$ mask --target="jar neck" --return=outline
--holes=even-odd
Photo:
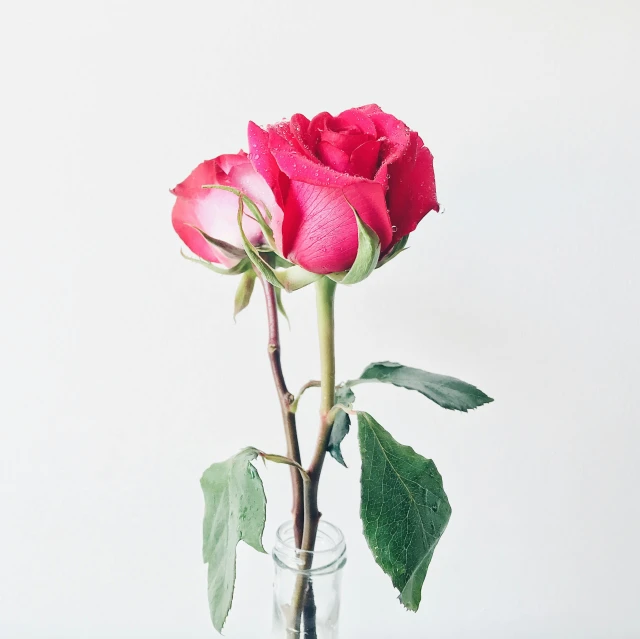
[[[313,575],[329,574],[341,569],[346,561],[346,546],[343,534],[337,527],[328,522],[321,520],[319,524],[314,551],[303,551],[296,549],[293,522],[286,522],[280,526],[277,532],[275,544],[272,555],[277,566],[284,570]],[[301,568],[306,564],[312,566],[307,571]]]

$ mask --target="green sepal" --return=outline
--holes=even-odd
[[[267,223],[257,205],[250,198],[243,194],[240,190],[230,186],[220,185],[205,185],[201,188],[219,189],[228,191],[238,196],[248,208],[262,229],[264,237],[272,250],[276,251],[273,232]]]
[[[274,253],[274,266],[277,268],[288,268],[294,265],[293,263],[287,260],[283,257],[276,253]]]
[[[343,457],[341,449],[341,443],[349,432],[351,422],[350,415],[341,409],[335,417],[330,434],[327,450],[334,459],[346,468],[347,466]],[[335,393],[335,404],[342,404],[351,407],[355,399],[355,395],[350,387],[344,385],[336,386]]]
[[[352,385],[363,382],[374,381],[388,383],[410,390],[416,391],[446,409],[465,412],[494,401],[494,400],[475,386],[453,377],[436,374],[392,362],[385,361],[370,364],[361,375],[359,380],[350,380],[346,385]]]
[[[251,262],[248,257],[245,256],[238,264],[228,269],[223,268],[197,257],[192,257],[184,253],[181,248],[181,254],[183,258],[194,263],[199,264],[212,271],[218,274],[225,275],[236,275],[244,273],[249,269],[251,269]]]
[[[239,197],[239,204],[237,220],[244,248],[248,257],[264,278],[271,284],[277,288],[282,288],[282,285],[277,278],[274,270],[261,256],[257,250],[248,239],[244,231],[242,224],[242,220],[244,213],[244,199]]]
[[[353,206],[349,204],[356,218],[358,230],[358,250],[355,261],[349,270],[345,272],[329,274],[328,277],[337,282],[345,285],[349,285],[361,282],[369,276],[375,270],[380,254],[380,240],[376,233],[362,220]]]
[[[195,230],[210,244],[215,248],[219,250],[227,257],[233,259],[243,259],[246,255],[245,251],[241,248],[237,247],[222,240],[214,238],[201,229],[193,225],[187,225]]]
[[[391,249],[379,262],[376,268],[379,268],[389,262],[407,249],[406,246],[410,235],[406,235],[393,245]]]
[[[419,608],[423,583],[436,546],[447,526],[451,513],[451,508],[444,489],[441,476],[432,460],[424,458],[409,447],[399,443],[368,413],[358,412],[358,435],[362,460],[361,483],[361,516],[364,534],[376,562],[391,579],[393,584],[400,592],[399,599],[408,610],[415,611]]]
[[[266,498],[262,482],[252,462],[260,452],[254,448],[246,448],[226,461],[214,464],[205,471],[200,481],[205,501],[205,512],[203,524],[203,559],[208,565],[208,597],[212,622],[217,631],[221,632],[232,604],[236,573],[236,546],[241,540],[261,553],[265,552],[262,541],[266,517]]]
[[[294,265],[288,268],[277,270],[275,273],[278,279],[287,292],[292,292],[315,282],[320,279],[322,275],[310,272],[297,265]]]
[[[256,277],[255,273],[253,269],[249,269],[243,273],[243,274],[237,289],[234,301],[234,321],[239,313],[249,305],[254,288]]]

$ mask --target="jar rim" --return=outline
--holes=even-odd
[[[278,527],[276,535],[276,541],[272,554],[275,561],[282,567],[294,571],[309,574],[323,574],[338,570],[345,564],[346,547],[344,535],[338,527],[322,519],[317,532],[331,542],[330,547],[309,551],[303,551],[296,548],[294,540],[292,520],[285,522]],[[305,570],[300,567],[304,564],[303,557],[310,557],[316,560],[309,569]]]
[[[320,520],[318,527],[320,529],[329,529],[336,535],[329,535],[330,539],[335,542],[331,547],[312,551],[301,551],[296,548],[293,536],[289,536],[285,538],[284,533],[293,528],[293,522],[289,521],[285,522],[278,527],[276,534],[276,543],[282,546],[288,550],[308,553],[314,555],[319,555],[325,553],[335,552],[338,547],[344,543],[344,535],[338,527],[331,523],[325,520]]]

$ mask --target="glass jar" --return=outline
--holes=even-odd
[[[346,546],[342,532],[335,526],[321,519],[319,525],[314,552],[296,550],[292,522],[287,522],[279,527],[272,555],[275,566],[274,589],[274,606],[272,639],[337,639],[340,604],[342,569],[346,562]]]

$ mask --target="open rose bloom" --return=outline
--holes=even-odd
[[[314,273],[327,274],[347,270],[352,266],[358,251],[358,231],[353,209],[378,236],[382,255],[413,230],[427,213],[438,209],[432,155],[418,134],[392,115],[385,113],[375,104],[344,111],[335,118],[324,111],[310,120],[298,113],[289,121],[261,128],[251,122],[248,129],[251,162],[270,187],[278,204],[271,223],[277,248],[285,258]]]

